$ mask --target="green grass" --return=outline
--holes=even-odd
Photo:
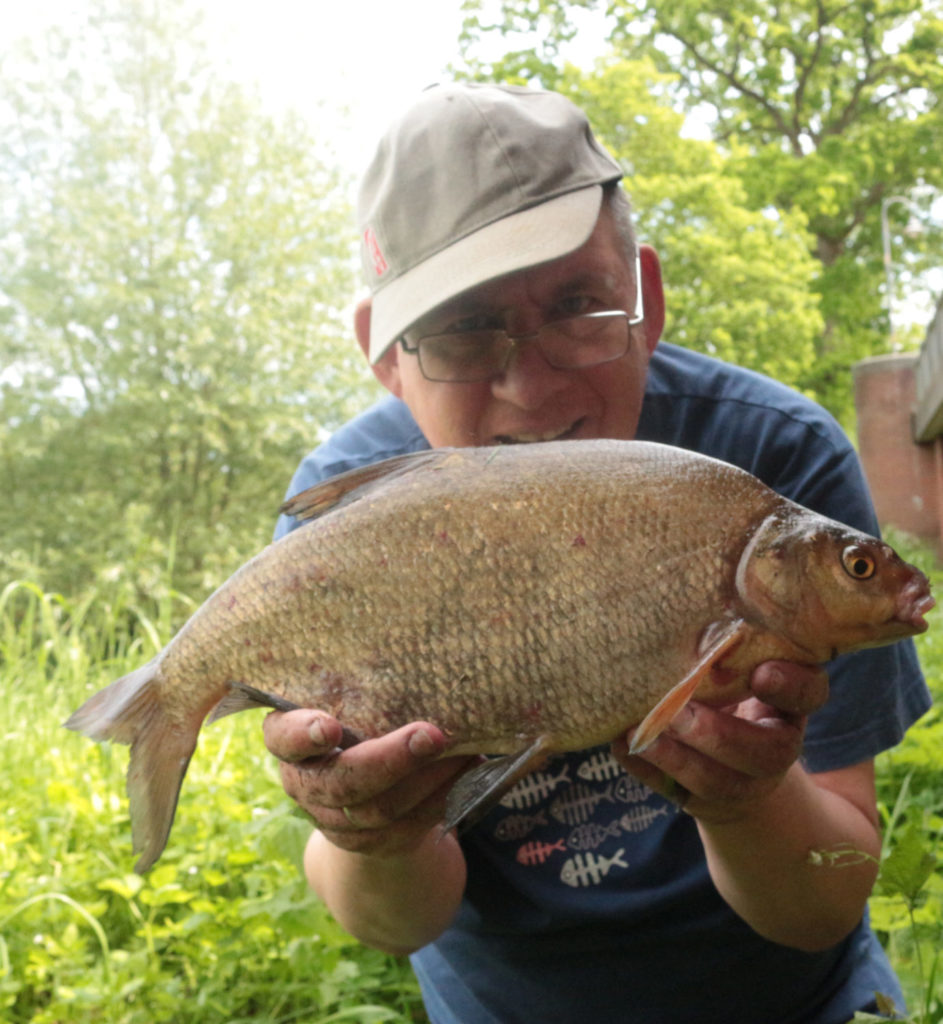
[[[416,985],[406,962],[363,948],[338,927],[302,882],[300,859],[310,826],[294,814],[259,734],[260,715],[236,715],[204,730],[185,783],[171,841],[157,866],[144,879],[134,874],[124,783],[127,749],[95,744],[60,725],[84,698],[153,655],[191,611],[192,603],[165,587],[145,602],[134,600],[120,582],[75,601],[44,593],[26,581],[0,591],[0,699],[4,708],[0,768],[0,1017],[13,1024],[66,1024],[77,1020],[106,1024],[262,1024],[426,1021]],[[939,870],[943,829],[943,714],[936,706],[896,749],[879,758],[879,798],[887,832],[881,877],[872,902],[873,920],[905,985],[914,1024],[943,1023],[943,876]],[[938,699],[943,697],[943,615],[935,611],[930,632],[918,640],[925,671]],[[943,574],[927,551],[894,537],[906,556],[933,571],[936,593],[943,594]]]
[[[0,593],[0,696],[4,709],[0,781],[0,1018],[13,1024],[85,1021],[103,1024],[200,1024],[424,1021],[417,985],[406,963],[362,947],[343,932],[307,890],[300,872],[300,857],[310,826],[294,815],[260,737],[259,715],[236,716],[205,730],[187,776],[171,841],[158,866],[143,878],[134,874],[124,783],[127,749],[96,744],[60,726],[83,698],[152,655],[188,609],[186,601],[169,592],[149,615],[116,592],[73,603],[20,582]]]

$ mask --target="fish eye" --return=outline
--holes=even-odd
[[[848,575],[857,580],[866,580],[871,578],[876,570],[876,563],[875,558],[859,545],[850,545],[844,549],[841,556],[842,564]]]

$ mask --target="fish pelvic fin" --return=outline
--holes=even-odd
[[[237,681],[230,681],[228,692],[213,708],[206,720],[209,724],[229,715],[243,711],[261,708],[281,712],[297,711],[303,707],[280,695],[260,690],[250,685]],[[338,748],[345,749],[362,742],[362,737],[342,723],[342,736]]]
[[[443,834],[454,828],[467,829],[482,818],[520,778],[539,767],[546,757],[548,743],[545,737],[541,736],[516,753],[486,760],[460,777],[448,793],[445,816],[442,825]]]
[[[226,694],[214,707],[207,719],[208,724],[232,714],[257,708],[263,708],[283,712],[298,710],[300,706],[278,695],[262,691],[248,684],[232,681]]]
[[[667,693],[644,718],[635,733],[629,747],[629,754],[638,754],[644,752],[670,724],[673,719],[692,698],[695,692],[710,674],[715,665],[734,647],[740,644],[750,629],[742,619],[737,619],[717,631],[712,640],[688,674]]]
[[[130,756],[127,778],[133,850],[141,854],[134,871],[143,874],[156,862],[165,847],[174,818],[180,788],[196,743],[201,722],[200,717],[193,721],[191,729],[181,729],[179,722],[168,715],[161,704],[158,682],[159,667],[156,658],[92,696],[64,723],[65,727],[99,741],[113,741],[130,745]]]

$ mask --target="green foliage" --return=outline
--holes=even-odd
[[[816,270],[802,216],[751,209],[742,182],[713,142],[681,137],[682,116],[670,106],[665,94],[670,77],[657,71],[650,60],[613,60],[599,61],[590,73],[565,64],[559,71],[553,85],[586,111],[599,137],[626,169],[625,187],[633,200],[639,239],[655,246],[662,260],[666,300],[665,339],[797,384],[813,372],[816,339],[824,327],[810,285]]]
[[[24,582],[10,584],[0,595],[0,694],[5,710],[0,775],[0,1018],[12,1024],[49,1024],[78,1020],[117,1024],[217,1024],[351,1021],[367,1023],[424,1021],[417,986],[406,963],[359,946],[337,926],[304,884],[299,861],[311,825],[293,813],[261,739],[258,716],[238,715],[205,732],[185,783],[171,844],[156,868],[145,877],[134,875],[123,777],[128,757],[123,747],[100,746],[62,729],[60,722],[90,693],[150,656],[167,638],[166,626],[186,603],[168,587],[161,604],[134,608],[125,589],[115,588],[72,602]]]
[[[466,0],[463,39],[467,74],[484,78],[535,81],[553,89],[572,76],[562,63],[577,24],[594,32],[616,61],[650,60],[663,77],[648,91],[618,93],[615,115],[627,124],[648,113],[653,95],[711,127],[721,176],[739,183],[739,192],[717,191],[721,209],[766,214],[782,222],[782,231],[802,231],[815,268],[810,274],[803,261],[786,272],[810,288],[822,318],[811,361],[803,354],[783,380],[811,393],[847,422],[851,413],[851,367],[858,359],[889,349],[887,302],[882,254],[881,204],[892,196],[925,194],[917,204],[926,214],[943,187],[943,65],[943,8],[939,0],[877,0],[864,4],[811,0],[704,5],[700,0]],[[914,292],[929,280],[921,275],[943,258],[943,235],[936,226],[919,242],[902,238],[908,207],[898,203],[887,210],[893,259]],[[650,195],[638,190],[630,168],[629,183],[641,212],[645,203],[672,208],[676,201],[672,147],[662,140],[652,152],[663,156],[661,177]],[[703,247],[705,260],[715,246],[728,259],[740,249],[734,227],[713,239],[710,232],[724,221],[692,221],[692,243]],[[705,298],[694,289],[669,295],[682,321],[694,315]],[[761,351],[780,326],[759,316],[754,331]],[[750,354],[750,341],[739,332],[731,333],[728,349],[739,360]],[[668,281],[673,285],[697,269],[668,260]],[[747,301],[738,327],[747,328],[758,307]],[[497,58],[483,58],[501,40],[509,51]],[[742,253],[744,264],[755,256],[746,233]],[[735,277],[726,298],[733,307],[739,303]],[[781,293],[773,286],[769,305],[778,310]],[[582,67],[580,72],[590,81],[599,73]],[[681,193],[678,216],[688,211]],[[676,130],[662,118],[661,131]],[[636,148],[631,159],[650,155]]]
[[[880,756],[877,763],[878,799],[884,825],[884,845],[880,874],[870,904],[872,923],[888,949],[905,990],[913,1024],[939,1024],[943,1019],[943,721],[939,710],[943,695],[943,632],[939,607],[930,614],[930,631],[917,638],[918,653],[935,702],[933,707],[906,735],[901,744]],[[902,556],[929,571],[936,594],[943,590],[943,568],[928,551],[899,533],[888,538]]]
[[[158,5],[137,0],[97,0],[84,31],[69,38],[54,30],[40,47],[10,47],[0,58],[0,459],[2,570],[8,578],[25,573],[51,589],[84,587],[101,567],[121,566],[123,572],[173,556],[178,577],[196,593],[264,543],[291,471],[320,431],[338,425],[374,391],[346,327],[354,285],[348,186],[310,127],[295,116],[271,117],[254,94],[223,81],[207,59],[205,39],[181,0]],[[141,547],[140,536],[175,539],[172,551],[154,540]]]

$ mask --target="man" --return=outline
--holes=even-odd
[[[470,759],[447,757],[448,740],[433,723],[417,723],[340,752],[341,724],[317,710],[269,716],[266,743],[281,761],[285,789],[317,821],[305,858],[307,878],[344,926],[370,945],[411,954],[433,1022],[597,1021],[842,1024],[882,992],[900,1001],[899,987],[863,917],[880,847],[872,763],[929,705],[910,642],[840,659],[824,670],[770,661],[755,670],[750,701],[722,711],[692,703],[644,756],[629,756],[625,735],[606,749],[567,755],[519,783],[498,807],[462,837],[439,834],[445,794]],[[657,346],[665,318],[659,266],[655,251],[634,241],[619,167],[594,139],[582,113],[560,96],[535,90],[468,85],[431,88],[384,137],[363,184],[360,213],[365,274],[372,294],[356,311],[356,335],[379,380],[394,395],[353,421],[303,462],[289,493],[343,470],[430,445],[478,445],[608,437],[658,440],[706,452],[745,467],[791,498],[871,532],[876,528],[857,462],[843,434],[822,410],[770,380],[667,345]],[[605,326],[588,341],[588,324]]]

